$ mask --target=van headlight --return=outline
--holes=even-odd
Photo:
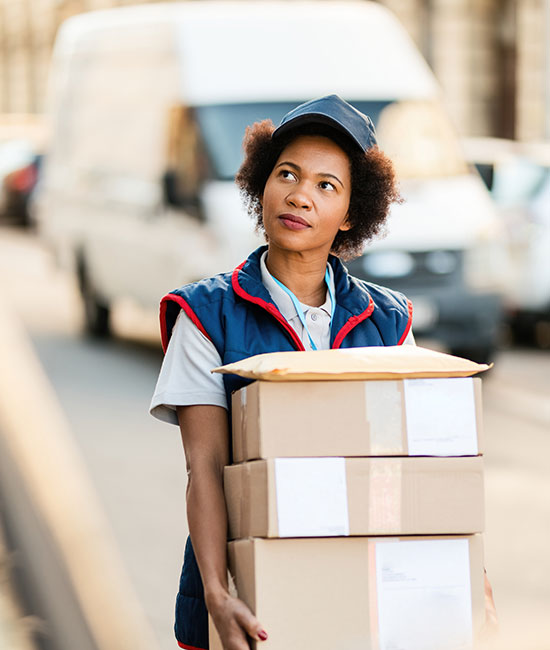
[[[415,266],[415,261],[412,254],[404,251],[388,250],[390,251],[378,251],[370,252],[362,257],[362,262],[363,268],[369,277],[378,278],[401,278],[411,274]]]
[[[425,267],[432,273],[436,275],[448,275],[452,273],[457,269],[458,263],[458,259],[456,253],[446,250],[435,250],[426,253],[424,260]]]

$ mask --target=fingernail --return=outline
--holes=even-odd
[[[265,630],[261,630],[258,634],[259,638],[263,641],[267,640],[268,636],[266,631],[265,633]]]

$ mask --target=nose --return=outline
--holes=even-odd
[[[295,208],[306,210],[310,210],[312,206],[312,200],[310,194],[304,184],[301,183],[293,187],[292,191],[288,194],[287,199],[287,203]]]

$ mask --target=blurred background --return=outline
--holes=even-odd
[[[415,306],[413,326],[417,343],[495,365],[483,378],[486,455],[486,567],[494,589],[502,633],[494,648],[550,649],[550,398],[550,0],[388,0],[384,2],[211,1],[143,3],[101,0],[0,0],[0,649],[173,648],[172,615],[185,536],[185,463],[177,429],[152,419],[147,411],[162,358],[157,323],[158,300],[172,288],[236,266],[259,243],[232,181],[240,161],[244,127],[261,118],[277,122],[294,104],[335,91],[373,118],[382,147],[395,162],[405,203],[393,208],[386,233],[347,266],[354,275],[405,292]]]

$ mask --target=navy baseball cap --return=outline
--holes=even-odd
[[[279,125],[272,134],[273,140],[292,129],[302,125],[315,123],[324,124],[332,127],[349,137],[365,152],[377,144],[375,130],[372,120],[337,95],[333,94],[303,103],[286,114],[282,119]]]

